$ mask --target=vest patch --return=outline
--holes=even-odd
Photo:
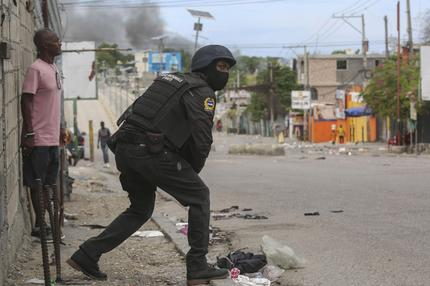
[[[204,110],[207,111],[213,111],[215,108],[215,102],[213,98],[208,97],[208,98],[205,99],[204,104]]]

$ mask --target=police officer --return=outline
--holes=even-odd
[[[133,104],[120,118],[121,128],[111,137],[110,146],[114,150],[117,167],[121,174],[120,179],[123,189],[129,193],[130,207],[122,213],[99,235],[84,242],[67,262],[70,266],[92,278],[102,280],[106,279],[107,275],[99,270],[98,263],[101,255],[114,249],[142,226],[152,216],[155,200],[155,193],[157,186],[171,195],[183,205],[189,207],[188,222],[188,240],[190,249],[186,256],[187,278],[187,285],[195,285],[228,277],[228,270],[212,268],[207,264],[206,255],[208,251],[210,208],[209,189],[197,174],[202,170],[211,147],[213,119],[216,103],[215,91],[224,89],[229,77],[229,69],[236,64],[234,57],[226,47],[218,45],[208,45],[198,50],[192,58],[191,73],[177,73],[161,75],[154,82]]]

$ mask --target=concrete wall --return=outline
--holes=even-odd
[[[20,109],[20,98],[22,82],[27,68],[33,62],[35,54],[32,39],[35,31],[41,24],[40,1],[10,0],[1,0],[0,5],[4,15],[0,30],[0,41],[9,43],[11,59],[0,59],[0,258],[0,286],[5,282],[9,265],[15,261],[17,252],[21,249],[24,237],[29,234],[31,225],[29,216],[27,194],[22,185],[22,163],[20,149],[20,135],[22,120]],[[57,31],[61,27],[57,5],[57,1],[48,1],[50,10],[52,14],[50,19],[52,27]]]
[[[32,37],[34,29],[34,16],[26,10],[25,1],[2,0],[1,5],[6,17],[1,28],[1,42],[7,42],[10,46],[11,59],[1,60],[0,110],[1,138],[0,159],[1,177],[0,192],[1,196],[0,211],[1,215],[0,222],[0,250],[2,259],[0,261],[0,284],[5,280],[8,267],[15,259],[16,253],[21,246],[24,235],[28,234],[30,225],[29,214],[27,210],[27,203],[26,194],[21,182],[22,173],[21,156],[19,148],[20,132],[22,120],[20,114],[20,97],[22,81],[26,67],[30,65],[33,60],[33,52]]]
[[[337,88],[344,88],[345,86],[358,85],[363,84],[364,80],[363,74],[361,72],[363,69],[363,60],[361,56],[351,55],[331,55],[323,56],[318,55],[309,57],[309,82],[310,86],[316,88],[318,92],[318,103],[335,103],[335,92]],[[298,82],[301,84],[305,84],[305,70],[303,57],[299,57],[297,66]],[[375,61],[383,62],[383,57],[372,56],[368,58],[368,68],[372,70],[376,67]],[[337,60],[347,60],[347,70],[337,70]]]

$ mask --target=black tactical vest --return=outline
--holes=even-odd
[[[193,93],[204,92],[208,92],[209,87],[205,81],[195,74],[185,74],[175,73],[162,75],[156,78],[153,83],[133,104],[126,119],[126,122],[148,131],[159,132],[163,133],[165,136],[175,147],[180,148],[191,134],[191,122],[186,116],[184,108],[180,102],[181,98],[187,91],[192,89]]]

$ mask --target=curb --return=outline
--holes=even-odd
[[[188,252],[190,248],[188,244],[187,237],[181,233],[177,231],[176,226],[170,221],[163,216],[157,213],[155,213],[152,217],[153,222],[157,225],[166,236],[175,246],[175,247],[181,255],[185,256],[187,252]]]

